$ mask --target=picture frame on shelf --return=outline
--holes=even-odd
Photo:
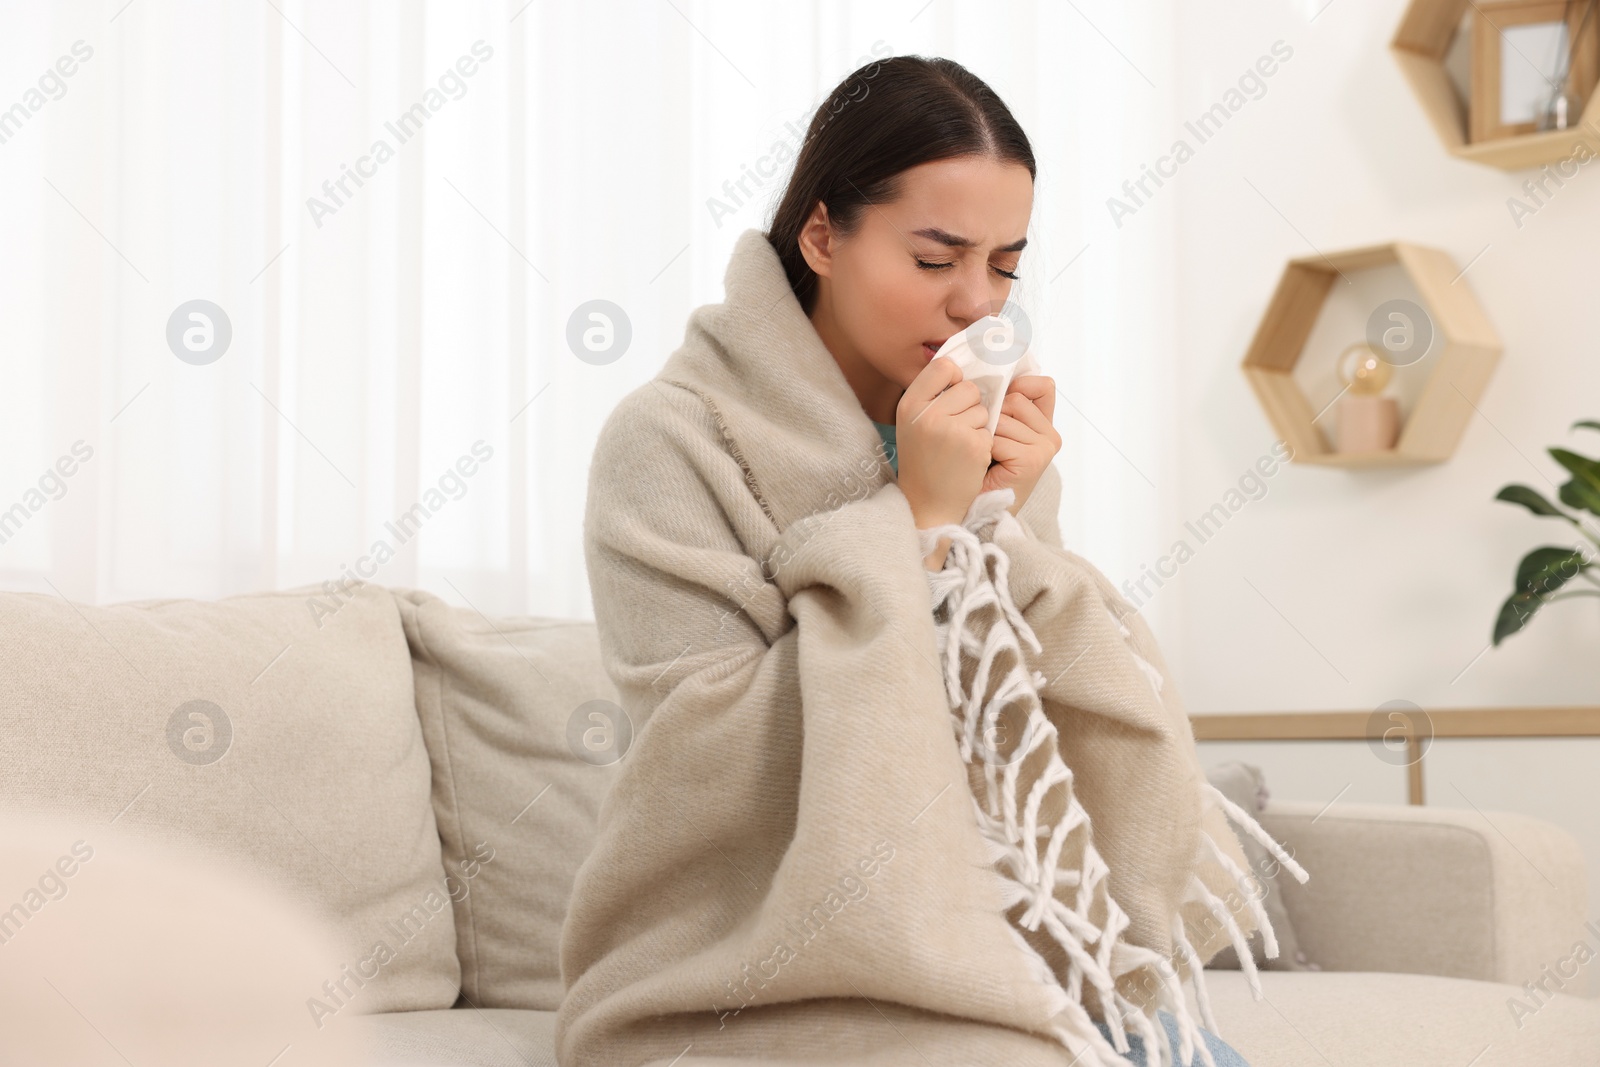
[[[1594,92],[1600,69],[1600,0],[1409,0],[1389,46],[1391,54],[1442,147],[1454,157],[1508,172],[1600,154],[1600,92]],[[1538,27],[1541,21],[1568,26],[1567,40],[1578,42],[1568,65],[1567,126],[1511,132],[1506,127],[1517,126],[1515,106],[1509,114],[1498,104],[1507,73],[1514,100],[1518,77],[1537,76],[1538,64],[1507,48],[1506,29],[1512,46],[1519,47],[1521,25]],[[1472,131],[1473,68],[1477,67],[1478,92],[1495,101],[1494,128]],[[1487,63],[1474,63],[1474,42],[1488,51],[1491,42],[1495,74],[1482,69]],[[1488,23],[1485,33],[1474,32],[1480,16]],[[1480,106],[1480,120],[1488,113]]]
[[[1577,126],[1600,75],[1600,18],[1594,11],[1600,0],[1488,0],[1472,4],[1470,88],[1468,127],[1470,142],[1475,144]],[[1540,112],[1556,106],[1556,87],[1564,92],[1566,106],[1557,118],[1541,123]]]

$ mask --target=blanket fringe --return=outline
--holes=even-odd
[[[998,544],[979,535],[992,524],[998,532],[1017,522],[1007,509],[1015,499],[1012,489],[979,493],[963,522],[919,530],[924,555],[944,536],[952,541],[944,569],[929,575],[945,683],[962,760],[983,763],[984,794],[971,800],[1005,913],[1025,902],[1016,924],[1030,931],[1045,930],[1068,958],[1066,984],[1017,928],[1007,927],[1053,1008],[1049,1032],[1086,1067],[1125,1067],[1129,1030],[1158,1052],[1161,1067],[1199,1062],[1215,1067],[1214,1059],[1189,1010],[1179,973],[1163,954],[1122,940],[1130,921],[1109,893],[1109,869],[1093,844],[1087,815],[1072,789],[1073,773],[1055,749],[1019,807],[1020,771],[1027,758],[1058,735],[1038,698],[1047,681],[1041,672],[1027,670],[1023,642],[1037,655],[1043,646],[1009,595],[1009,558]],[[1192,870],[1181,902],[1204,907],[1230,934],[1255,999],[1263,999],[1256,968],[1242,931],[1225,905]],[[1145,967],[1159,980],[1152,1007],[1169,1011],[1177,1021],[1180,1048],[1173,1050],[1166,1030],[1155,1025],[1154,1012],[1133,1003],[1116,988],[1117,977]],[[1202,795],[1267,849],[1303,883],[1309,875],[1248,814],[1202,779]],[[1184,933],[1182,915],[1174,913],[1169,934],[1190,978],[1204,1029],[1218,1033],[1197,951]],[[990,743],[1000,728],[1000,713],[1020,700],[1029,703],[1022,739],[1003,758]],[[1243,888],[1247,877],[1203,829],[1196,845],[1195,863],[1218,863]],[[1039,826],[1040,810],[1050,789],[1063,784],[1068,807],[1054,826]],[[1132,648],[1130,628],[1106,607],[1158,699],[1164,682],[1161,674]],[[1253,893],[1247,893],[1251,915],[1263,932],[1269,957],[1276,957],[1279,947],[1266,913]],[[1082,871],[1060,868],[1060,856],[1073,832],[1085,835]],[[1108,1043],[1083,1003],[1083,983],[1091,985],[1113,1039]],[[988,606],[999,616],[980,639],[968,620]],[[962,654],[977,662],[970,694],[961,692]],[[1011,667],[989,695],[990,679],[997,661],[1009,653]],[[1103,930],[1088,915],[1096,901],[1105,903],[1107,919]],[[1056,897],[1058,885],[1072,890],[1070,904]]]

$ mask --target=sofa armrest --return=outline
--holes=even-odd
[[[1360,804],[1272,802],[1257,819],[1311,874],[1303,886],[1283,871],[1275,878],[1299,941],[1309,960],[1325,970],[1407,972],[1523,985],[1570,955],[1579,938],[1593,945],[1600,938],[1584,929],[1588,882],[1582,848],[1570,833],[1548,822],[1521,814],[1432,807]]]

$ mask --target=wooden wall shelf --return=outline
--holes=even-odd
[[[1288,263],[1242,363],[1242,369],[1279,437],[1293,450],[1292,462],[1350,468],[1392,467],[1441,462],[1452,454],[1498,361],[1502,344],[1451,257],[1440,250],[1399,242],[1292,260]],[[1333,286],[1352,272],[1398,264],[1415,287],[1432,322],[1434,363],[1431,373],[1402,427],[1394,449],[1374,452],[1336,452],[1316,423],[1319,414],[1292,375]]]
[[[1468,110],[1445,70],[1445,59],[1464,16],[1471,8],[1479,18],[1493,20],[1494,3],[1469,0],[1411,0],[1389,47],[1444,147],[1454,156],[1509,171],[1537,167],[1572,157],[1582,143],[1591,152],[1600,151],[1600,92],[1591,92],[1581,112],[1567,129],[1525,133],[1476,142],[1471,141]],[[1585,25],[1573,65],[1575,77],[1592,73],[1593,60],[1600,47],[1600,17],[1591,17]]]

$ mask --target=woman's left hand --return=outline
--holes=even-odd
[[[1014,490],[1016,499],[1008,511],[1017,514],[1060,448],[1062,439],[1052,424],[1055,399],[1054,379],[1044,375],[1023,375],[1012,379],[1002,402],[1001,415],[996,426],[991,454],[993,462],[983,480],[983,491],[1008,487]]]

